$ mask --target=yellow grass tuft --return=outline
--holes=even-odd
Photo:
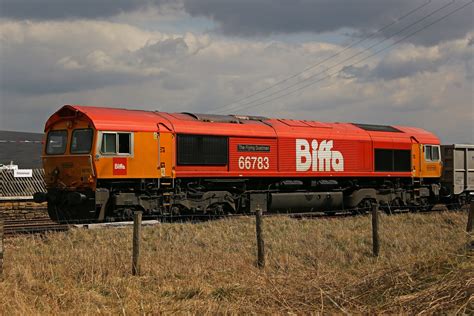
[[[141,276],[131,277],[131,257],[132,229],[75,230],[65,233],[52,233],[44,237],[33,236],[8,239],[5,246],[4,280],[0,285],[0,314],[49,314],[53,313],[82,314],[149,314],[181,312],[206,313],[309,313],[341,312],[354,313],[415,313],[426,312],[473,313],[474,266],[472,255],[466,251],[465,213],[408,214],[393,216],[382,216],[380,225],[381,255],[378,259],[371,256],[371,229],[369,216],[337,219],[296,220],[283,217],[264,218],[264,231],[267,266],[263,272],[256,268],[255,223],[254,218],[236,218],[195,224],[187,223],[175,223],[143,228]]]

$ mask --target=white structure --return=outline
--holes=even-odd
[[[12,160],[9,165],[6,165],[0,164],[0,170],[18,170],[18,165],[14,165]]]

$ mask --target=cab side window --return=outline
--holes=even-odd
[[[101,153],[105,155],[132,155],[132,134],[124,132],[125,133],[119,132],[102,132],[101,146],[100,149]]]
[[[425,145],[424,149],[425,151],[425,158],[427,161],[431,161],[432,159],[432,146],[430,145]]]
[[[102,135],[102,139],[101,152],[104,154],[115,154],[116,152],[116,134],[114,133],[103,133]]]
[[[432,161],[439,161],[440,159],[440,147],[438,146],[432,146]]]
[[[426,145],[424,146],[425,156],[425,160],[428,161],[439,161],[440,159],[440,146],[438,145]]]
[[[131,138],[129,133],[118,133],[118,153],[121,154],[131,154],[131,144],[130,140]]]

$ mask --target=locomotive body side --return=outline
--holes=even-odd
[[[436,136],[421,129],[411,127],[370,125],[346,123],[327,123],[299,120],[271,119],[260,117],[222,116],[185,113],[170,113],[78,106],[64,106],[49,118],[45,128],[47,139],[43,158],[48,189],[47,196],[37,196],[38,201],[47,200],[51,218],[58,221],[99,221],[129,218],[134,210],[142,210],[147,215],[173,215],[187,213],[220,213],[249,212],[249,192],[262,192],[268,195],[268,209],[276,211],[284,210],[333,211],[343,209],[357,212],[367,210],[373,202],[386,209],[401,208],[426,209],[439,200],[441,163],[439,156],[439,141]],[[58,147],[56,151],[50,151],[49,146]]]

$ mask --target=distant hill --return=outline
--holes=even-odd
[[[38,168],[42,168],[41,155],[43,133],[31,133],[7,131],[0,131],[0,164],[8,164],[12,161],[22,169]]]

